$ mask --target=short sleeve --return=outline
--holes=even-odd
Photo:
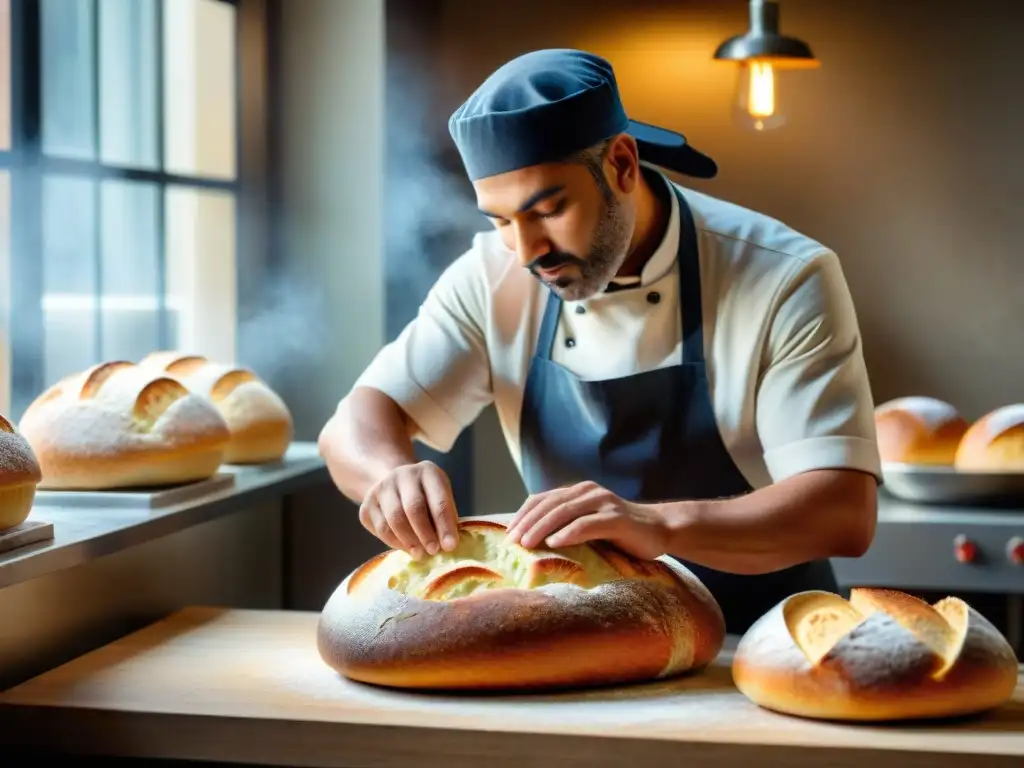
[[[844,468],[860,470],[881,478],[881,470],[875,430],[874,407],[854,305],[836,254],[827,252],[799,263],[778,297],[770,326],[757,399],[757,426],[767,468],[775,482],[813,469]]]
[[[419,427],[414,438],[441,452],[449,451],[461,431],[471,424],[493,399],[488,355],[484,330],[489,294],[479,252],[474,249],[464,254],[445,270],[431,289],[415,317],[394,340],[383,347],[353,386],[375,388],[392,398]]]

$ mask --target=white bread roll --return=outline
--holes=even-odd
[[[948,597],[932,605],[905,593],[881,589],[853,589],[849,602],[832,593],[813,591],[798,593],[782,601],[754,624],[740,640],[731,669],[738,689],[756,704],[775,711],[808,718],[859,721],[883,721],[962,716],[997,707],[1011,698],[1018,680],[1018,662],[1010,644],[988,620],[960,599]]]
[[[180,484],[205,479],[214,475],[222,464],[230,433],[221,415],[203,398],[190,393],[179,381],[121,360],[99,364],[62,380],[41,394],[26,410],[19,427],[37,457],[42,471],[41,489],[100,490]]]
[[[1024,403],[1001,407],[985,415],[972,424],[960,442],[955,460],[957,470],[977,472],[1024,472]]]
[[[29,444],[1,414],[0,417],[0,532],[13,528],[26,520],[31,512],[37,485],[41,478],[41,470],[37,460]]]
[[[877,407],[875,413],[877,440],[881,459],[885,462],[952,466],[960,440],[968,428],[968,423],[954,406],[935,398],[920,396],[912,396],[891,400]]]
[[[279,460],[284,456],[293,438],[293,421],[289,410],[279,395],[275,392],[252,371],[242,367],[212,362],[202,356],[173,352],[155,352],[143,359],[139,365],[155,367],[179,380],[193,392],[205,397],[215,405],[228,424],[231,434],[225,461],[229,464],[256,464]]]
[[[361,682],[400,688],[485,690],[533,690],[556,687],[580,687],[657,679],[704,667],[717,656],[725,639],[723,612],[705,586],[688,570],[675,562],[641,561],[605,543],[529,550],[504,541],[507,527],[494,521],[461,521],[458,548],[414,561],[404,551],[387,551],[360,566],[338,587],[323,609],[318,629],[318,650],[325,663],[343,675]]]

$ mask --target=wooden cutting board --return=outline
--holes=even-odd
[[[1024,765],[1024,683],[1010,704],[984,717],[966,722],[890,727],[825,724],[777,715],[755,707],[733,687],[726,655],[702,674],[650,685],[541,696],[460,696],[426,695],[379,689],[346,681],[321,662],[315,647],[316,613],[269,612],[193,607],[0,694],[0,746],[37,745],[108,755],[254,762],[294,766],[468,766],[490,768],[539,765],[620,766],[655,760],[666,765],[782,765],[882,767],[943,766]]]

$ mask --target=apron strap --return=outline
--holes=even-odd
[[[683,343],[682,363],[704,363],[703,323],[699,252],[695,226],[691,210],[679,190],[673,187],[679,204],[680,228],[677,256],[679,283],[679,301],[681,316]]]
[[[548,295],[539,333],[535,355],[546,360],[550,360],[556,334],[562,303],[561,298],[552,290],[548,288]]]

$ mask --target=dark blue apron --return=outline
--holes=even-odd
[[[520,432],[523,481],[531,494],[586,480],[598,483],[624,499],[637,503],[734,497],[753,490],[731,458],[718,431],[706,373],[703,342],[699,254],[693,217],[683,196],[673,187],[679,202],[680,222],[678,261],[683,349],[682,364],[603,381],[584,381],[550,359],[562,303],[556,294],[549,294],[524,393]],[[728,633],[740,634],[779,601],[795,592],[815,589],[839,591],[829,561],[814,561],[764,575],[739,575],[722,572],[679,559],[711,590],[724,611]]]

